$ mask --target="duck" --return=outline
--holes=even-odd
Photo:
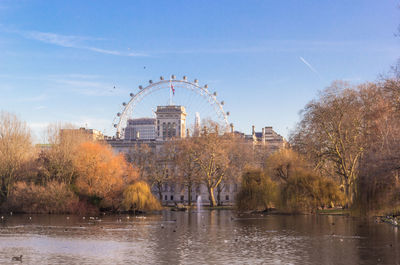
[[[15,261],[22,261],[22,259],[23,255],[18,256],[20,257],[16,256],[12,257],[12,260]]]

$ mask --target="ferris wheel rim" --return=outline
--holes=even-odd
[[[176,83],[183,85],[181,87],[192,91],[206,98],[207,98],[208,103],[214,107],[214,110],[221,119],[225,123],[226,127],[230,127],[229,126],[228,118],[229,112],[225,112],[223,108],[223,101],[219,102],[217,99],[215,92],[211,93],[206,85],[203,87],[199,85],[197,79],[193,82],[191,82],[185,79],[182,80],[173,78],[168,79],[163,79],[153,83],[150,79],[150,84],[144,87],[139,86],[139,92],[135,94],[131,93],[131,98],[127,103],[123,103],[123,108],[121,112],[116,115],[118,116],[114,118],[114,123],[113,125],[116,129],[116,134],[117,138],[121,138],[124,124],[125,122],[125,125],[129,117],[127,117],[129,111],[134,111],[134,107],[145,97],[158,90],[165,88],[161,85],[166,85]],[[191,86],[196,89],[190,89],[189,86]]]

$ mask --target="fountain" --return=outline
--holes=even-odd
[[[197,204],[196,202],[197,206],[197,212],[200,212],[201,210],[201,206],[202,200],[201,202],[201,198],[200,194],[197,198]]]

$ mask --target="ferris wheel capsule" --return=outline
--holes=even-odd
[[[122,105],[125,106],[128,104],[124,102],[123,101]]]
[[[207,89],[208,87],[207,83],[206,85],[205,83],[204,88]]]
[[[171,79],[175,79],[177,77],[175,75],[171,75]]]
[[[135,94],[134,93],[130,93],[130,96],[133,97],[134,97]]]
[[[187,77],[185,76],[183,76],[183,80],[186,81],[187,81]]]
[[[151,80],[149,80],[149,83],[152,84],[154,82]]]
[[[142,85],[139,85],[139,89],[142,90],[143,89]]]
[[[221,105],[224,105],[224,101],[221,101]]]
[[[164,77],[162,76],[160,76],[160,80],[164,80]]]
[[[214,92],[213,95],[216,96],[217,96],[217,92]]]
[[[198,79],[194,79],[194,83],[198,84]]]
[[[117,116],[120,117],[121,115],[121,113],[117,113]]]
[[[118,124],[116,124],[112,125],[116,128],[117,128]]]
[[[230,114],[229,110],[228,112],[227,110],[226,115],[229,116]]]

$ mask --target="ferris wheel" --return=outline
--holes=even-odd
[[[180,105],[185,107],[189,117],[196,117],[200,115],[204,118],[208,118],[216,121],[228,128],[229,126],[228,118],[230,111],[225,112],[223,107],[226,102],[217,100],[217,92],[210,90],[207,84],[202,86],[199,85],[199,81],[195,78],[193,82],[188,81],[186,76],[178,80],[174,74],[168,80],[161,76],[159,81],[153,82],[153,80],[149,80],[149,84],[146,86],[139,85],[137,93],[130,93],[130,100],[122,103],[120,112],[118,112],[113,122],[113,126],[116,130],[116,138],[124,138],[124,130],[127,124],[128,119],[135,118],[139,118],[147,116],[154,116],[154,108],[161,105]]]

